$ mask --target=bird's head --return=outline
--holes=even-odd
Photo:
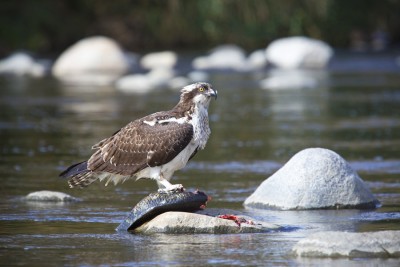
[[[183,104],[190,105],[203,106],[207,108],[209,104],[212,97],[216,98],[217,100],[217,91],[212,88],[211,84],[203,82],[199,82],[197,83],[191,84],[184,87],[181,91],[180,103]]]

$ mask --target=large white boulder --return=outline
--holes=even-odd
[[[350,208],[375,208],[380,202],[374,197],[366,185],[358,175],[343,158],[336,153],[330,150],[321,148],[310,148],[301,151],[295,155],[280,169],[261,184],[252,195],[247,198],[244,203],[245,207],[260,208],[276,208],[285,210],[296,209]]]
[[[107,37],[99,36],[84,38],[73,45],[63,52],[53,65],[52,71],[53,75],[66,81],[89,83],[96,83],[96,79],[100,77],[102,83],[107,83],[111,82],[117,77],[129,71],[131,58],[125,55],[124,51],[120,47],[116,41]]]
[[[373,232],[353,233],[345,232],[329,231],[315,233],[301,240],[293,247],[293,251],[296,255],[306,257],[336,257],[340,256],[345,257],[400,257],[400,231],[385,231]]]
[[[21,52],[16,53],[12,54],[6,58],[5,58],[0,61],[0,73],[9,74],[20,76],[28,75],[38,77],[44,76],[47,70],[45,65],[39,62],[32,58],[29,54]]]
[[[276,40],[269,44],[266,50],[266,57],[269,62],[280,68],[324,68],[328,63],[333,54],[333,49],[329,45],[322,41],[300,36],[298,37],[289,37]]]

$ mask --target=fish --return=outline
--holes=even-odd
[[[137,203],[126,218],[115,230],[119,232],[124,231],[132,232],[138,227],[149,221],[159,215],[166,212],[171,211],[193,212],[204,209],[211,198],[203,192],[199,191],[192,192],[186,191],[174,191],[176,192],[162,193],[152,193]]]

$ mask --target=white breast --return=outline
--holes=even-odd
[[[209,127],[208,112],[206,107],[202,106],[197,106],[199,107],[196,107],[192,117],[192,123],[194,130],[194,140],[201,149],[204,149],[208,139],[211,132]]]

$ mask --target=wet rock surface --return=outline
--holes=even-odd
[[[134,233],[151,234],[159,233],[174,234],[224,234],[247,233],[257,233],[277,230],[281,227],[274,224],[253,220],[246,216],[229,214],[237,217],[240,222],[230,219],[225,219],[208,215],[206,215],[208,210],[205,210],[199,213],[177,212],[166,212],[145,223],[139,227],[135,229]],[[216,210],[210,212],[214,215],[221,214]]]
[[[80,201],[80,199],[74,197],[62,192],[44,190],[42,191],[38,191],[30,193],[23,199],[27,201],[48,202],[73,202]]]
[[[373,232],[355,233],[343,232],[329,231],[315,233],[304,239],[299,241],[293,248],[293,253],[298,256],[307,257],[400,257],[400,231],[383,231]]]
[[[247,215],[234,210],[224,209],[205,209],[209,197],[202,192],[198,191],[193,192],[183,191],[185,192],[163,193],[153,193],[138,202],[126,218],[115,230],[121,232],[127,231],[135,233],[152,234],[156,233],[177,234],[185,234],[212,233],[217,234],[240,233],[253,233],[279,229],[280,227],[276,225],[254,220]]]
[[[379,205],[379,201],[374,197],[364,182],[343,158],[336,153],[330,150],[321,148],[310,148],[301,151],[295,155],[280,169],[261,184],[252,195],[247,198],[244,203],[245,207],[258,208],[274,208],[286,210],[295,209],[364,208],[370,209],[375,208]]]

